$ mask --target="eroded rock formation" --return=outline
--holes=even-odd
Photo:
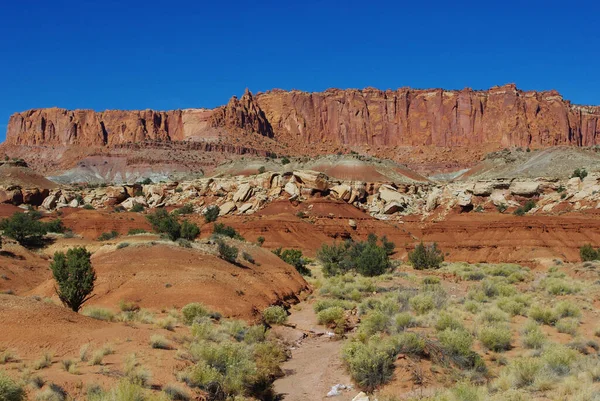
[[[537,148],[561,145],[588,146],[600,143],[600,106],[576,106],[565,100],[556,91],[536,92],[519,91],[514,85],[506,85],[485,91],[464,90],[448,91],[440,89],[416,90],[405,88],[383,91],[370,88],[362,90],[344,90],[332,89],[318,93],[275,90],[253,96],[248,90],[239,100],[234,96],[227,105],[212,110],[191,109],[162,112],[149,110],[141,111],[105,111],[50,109],[31,110],[11,116],[7,131],[7,143],[14,145],[72,145],[99,146],[148,141],[168,141],[201,140],[236,132],[254,132],[287,144],[293,153],[294,145],[325,143],[352,146],[375,146],[379,147],[418,146],[454,147],[459,146],[485,146],[499,148],[516,146]]]

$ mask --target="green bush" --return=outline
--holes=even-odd
[[[435,308],[435,303],[433,298],[431,294],[418,294],[411,298],[409,302],[411,307],[417,314],[421,315],[427,313]]]
[[[391,323],[391,317],[383,312],[378,310],[374,310],[369,313],[364,317],[362,318],[360,326],[359,331],[364,334],[368,337],[374,334],[379,333],[383,333],[387,332],[389,327]]]
[[[528,200],[525,205],[516,209],[514,213],[515,215],[522,216],[526,214],[528,212],[536,207],[536,202],[532,200]]]
[[[449,328],[438,333],[438,340],[446,352],[453,356],[466,357],[471,356],[471,349],[473,342],[473,338],[465,329],[453,329]]]
[[[587,177],[588,174],[585,168],[580,169],[578,168],[574,170],[571,176],[571,178],[579,177],[582,181],[585,177]]]
[[[599,260],[600,258],[600,249],[597,250],[593,248],[591,244],[584,244],[580,249],[580,256],[582,261],[592,261]]]
[[[259,246],[262,246],[264,244],[265,240],[266,239],[262,236],[260,236],[257,238],[257,242]]]
[[[187,221],[189,220],[184,220],[181,225],[180,233],[181,237],[181,238],[192,241],[200,234],[200,230],[198,226],[194,223]]]
[[[139,213],[144,211],[144,206],[141,204],[137,203],[136,202],[130,210],[132,212],[134,212]]]
[[[281,163],[284,165],[291,163],[290,162],[289,158],[288,158],[284,156],[283,158],[282,156]]]
[[[63,233],[67,230],[66,229],[61,220],[57,218],[50,221],[51,222],[44,223],[46,228],[47,232],[56,233]]]
[[[253,256],[247,252],[244,251],[242,254],[242,258],[252,264],[255,264],[256,262]]]
[[[316,301],[313,308],[316,314],[323,310],[333,307],[339,307],[345,310],[350,310],[356,307],[356,303],[351,301],[335,299],[323,299]]]
[[[175,214],[182,215],[192,214],[194,211],[193,205],[189,203],[174,211]]]
[[[218,235],[220,235],[236,239],[243,241],[244,239],[233,227],[224,225],[223,223],[215,223],[213,227],[213,234]]]
[[[113,230],[110,232],[105,232],[101,234],[98,238],[98,241],[107,241],[118,237],[119,235],[119,233],[117,231]]]
[[[338,322],[342,319],[344,319],[344,309],[338,306],[335,306],[319,311],[317,315],[318,324],[327,325]]]
[[[385,349],[372,342],[365,344],[358,342],[351,342],[343,348],[342,354],[351,376],[360,388],[366,391],[371,392],[381,385],[389,381],[393,377],[394,367],[395,353],[390,350]]]
[[[525,348],[534,349],[542,349],[547,342],[546,337],[537,323],[533,321],[529,321],[524,327],[522,331],[522,338],[521,336],[522,343]]]
[[[220,240],[217,242],[219,257],[224,260],[231,263],[236,263],[239,251],[237,247],[227,245],[224,241]]]
[[[281,247],[271,251],[281,259],[287,263],[295,267],[296,270],[301,274],[305,276],[311,276],[311,271],[306,267],[307,263],[305,258],[303,256],[302,251],[293,249],[287,249],[283,250]]]
[[[265,173],[266,169],[264,166],[260,166],[258,169],[258,173],[260,174]]]
[[[43,238],[47,233],[47,225],[39,221],[41,215],[36,212],[31,212],[25,213],[16,212],[11,217],[0,220],[0,230],[3,230],[3,235],[4,235],[15,240],[22,246],[38,246],[43,242]]]
[[[558,319],[558,318],[554,310],[544,307],[540,305],[534,305],[529,309],[528,316],[529,317],[538,323],[542,323],[548,325],[553,325]]]
[[[205,221],[206,223],[210,223],[216,221],[219,216],[220,210],[219,206],[215,205],[211,205],[205,210],[204,215]]]
[[[366,242],[357,242],[349,240],[339,244],[334,244],[330,246],[325,244],[318,250],[317,257],[323,266],[323,272],[327,277],[346,273],[350,271],[355,271],[364,276],[375,276],[380,275],[390,270],[391,266],[388,252],[393,252],[393,244],[382,237],[382,246],[377,245],[377,236],[371,233]]]
[[[82,311],[83,315],[99,320],[106,321],[113,321],[114,317],[114,313],[108,309],[96,307],[85,307]]]
[[[82,305],[91,298],[91,294],[94,288],[94,284],[96,279],[96,274],[91,264],[91,253],[84,248],[78,247],[67,250],[66,254],[60,251],[55,253],[50,267],[57,284],[56,292],[63,304],[77,313]]]
[[[177,218],[170,214],[164,209],[159,209],[152,213],[146,216],[147,219],[150,223],[155,231],[159,233],[165,234],[173,241],[174,241],[181,237],[181,226],[177,220]]]
[[[504,351],[510,349],[511,347],[512,334],[509,328],[503,325],[488,325],[481,328],[478,335],[478,339],[485,348],[497,352]]]
[[[286,310],[280,306],[270,306],[265,309],[262,314],[264,322],[270,325],[275,324],[282,324],[286,322],[288,317]]]
[[[444,259],[443,255],[441,251],[438,247],[436,243],[426,246],[422,242],[417,245],[413,251],[409,253],[408,257],[409,261],[413,266],[416,270],[431,269],[439,269]]]
[[[26,393],[23,387],[18,384],[8,376],[4,372],[0,371],[0,400],[5,401],[22,401],[26,400]]]
[[[563,345],[558,344],[546,349],[542,355],[542,360],[549,369],[556,374],[561,375],[566,375],[571,371],[571,367],[578,358],[578,352]]]
[[[558,332],[568,334],[575,336],[577,333],[579,325],[579,321],[574,318],[564,318],[559,320],[554,324]]]
[[[411,314],[406,312],[396,314],[393,319],[393,324],[394,328],[397,333],[404,331],[407,328],[415,326],[415,321]]]
[[[437,331],[443,331],[449,328],[452,329],[464,329],[462,322],[461,322],[449,313],[444,311],[440,313],[436,322],[435,327]]]
[[[187,325],[191,325],[195,321],[200,318],[206,317],[210,315],[210,310],[200,303],[190,303],[183,307],[181,311],[183,323]]]
[[[559,318],[564,318],[568,317],[577,318],[581,317],[582,314],[580,309],[572,302],[568,301],[562,301],[557,303],[554,309]]]
[[[147,233],[147,231],[143,229],[139,229],[133,228],[135,229],[131,229],[128,231],[128,235],[132,235],[141,234]]]

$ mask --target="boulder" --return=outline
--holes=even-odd
[[[476,182],[473,187],[473,194],[476,196],[487,196],[491,195],[492,191],[494,190],[494,186],[492,183],[488,182]]]
[[[292,182],[285,183],[284,190],[293,197],[297,197],[300,195],[300,191],[296,183]]]
[[[42,189],[34,188],[32,189],[25,189],[21,190],[23,197],[23,203],[30,205],[40,206],[44,200],[49,194],[49,189]]]
[[[462,207],[466,207],[472,205],[472,194],[467,192],[461,192],[457,194],[457,202],[458,206]]]
[[[503,191],[493,191],[490,196],[490,199],[495,206],[499,206],[503,204],[508,206],[508,202],[505,197]]]
[[[129,197],[128,193],[125,187],[121,186],[110,186],[112,187],[107,187],[105,193],[106,199],[104,203],[108,206],[113,206],[119,204]]]
[[[393,202],[397,202],[407,204],[407,197],[399,192],[391,186],[383,184],[379,189],[379,197],[387,203]]]
[[[539,182],[529,181],[524,181],[520,182],[512,182],[509,188],[511,194],[516,195],[529,197],[530,196],[536,195],[539,191],[540,186]]]
[[[75,198],[69,202],[68,207],[75,208],[79,207],[79,202],[77,198]]]
[[[297,182],[301,183],[304,187],[319,191],[325,191],[329,186],[328,177],[324,174],[319,172],[308,170],[304,170],[302,171],[295,171],[293,174]]]
[[[348,222],[349,226],[353,229],[356,229],[357,228],[357,224],[356,220],[352,219],[351,218]]]
[[[248,200],[252,195],[252,188],[249,183],[245,183],[241,185],[240,185],[238,189],[233,196],[233,201],[236,202],[244,202]]]
[[[406,207],[406,203],[396,202],[398,201],[391,201],[393,202],[386,203],[386,204],[383,209],[383,214],[388,214],[386,215],[392,214],[403,211]]]
[[[333,186],[330,190],[338,199],[346,201],[349,201],[351,197],[352,193],[352,187],[349,185],[344,184],[340,184],[340,185]]]
[[[437,207],[439,199],[441,195],[441,190],[438,188],[434,188],[429,194],[426,201],[425,210],[430,212],[431,211],[432,211]]]
[[[240,206],[238,210],[240,214],[246,213],[247,211],[252,209],[253,205],[252,203],[244,203],[244,204]]]
[[[5,203],[12,204],[17,206],[23,203],[23,194],[19,188],[12,188],[4,190],[0,188],[0,203]]]
[[[569,192],[573,193],[574,192],[578,192],[581,186],[582,182],[580,178],[578,177],[573,177],[568,180],[567,183],[566,187],[568,191]]]
[[[42,207],[43,208],[47,210],[51,210],[55,208],[60,197],[62,195],[60,191],[59,191],[52,194],[45,198],[41,205]]]
[[[140,197],[134,197],[126,199],[125,201],[121,203],[121,206],[128,210],[131,210],[134,206],[138,204],[147,207],[148,205],[143,196],[138,196]]]
[[[231,201],[227,202],[226,202],[221,205],[220,208],[219,216],[223,216],[228,214],[236,210],[237,207],[235,203]]]

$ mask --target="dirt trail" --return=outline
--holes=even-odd
[[[296,325],[297,329],[309,334],[299,344],[292,352],[292,358],[283,364],[282,369],[287,375],[274,382],[274,389],[279,394],[283,394],[286,401],[324,400],[347,401],[352,400],[359,390],[354,389],[348,390],[342,390],[340,395],[333,397],[326,397],[333,385],[339,384],[350,385],[352,382],[343,365],[340,356],[341,347],[343,342],[330,339],[327,335],[327,329],[323,326],[318,325],[316,315],[313,310],[311,303],[302,303],[302,309],[293,311],[289,318],[289,322]]]

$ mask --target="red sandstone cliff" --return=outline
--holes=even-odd
[[[149,110],[141,111],[105,111],[50,109],[32,110],[11,115],[7,130],[7,143],[14,145],[114,145],[151,140],[166,141],[201,140],[236,132],[255,132],[286,144],[292,149],[301,142],[308,145],[326,142],[354,146],[366,145],[383,147],[432,145],[440,147],[471,146],[503,147],[518,146],[544,147],[560,145],[586,146],[600,144],[600,106],[573,106],[555,91],[539,92],[522,92],[512,84],[484,91],[463,90],[459,91],[398,89],[385,91],[369,88],[362,90],[342,90],[332,89],[319,93],[276,90],[254,96],[247,92],[239,99],[234,97],[227,105],[213,110],[192,109],[161,112]]]

